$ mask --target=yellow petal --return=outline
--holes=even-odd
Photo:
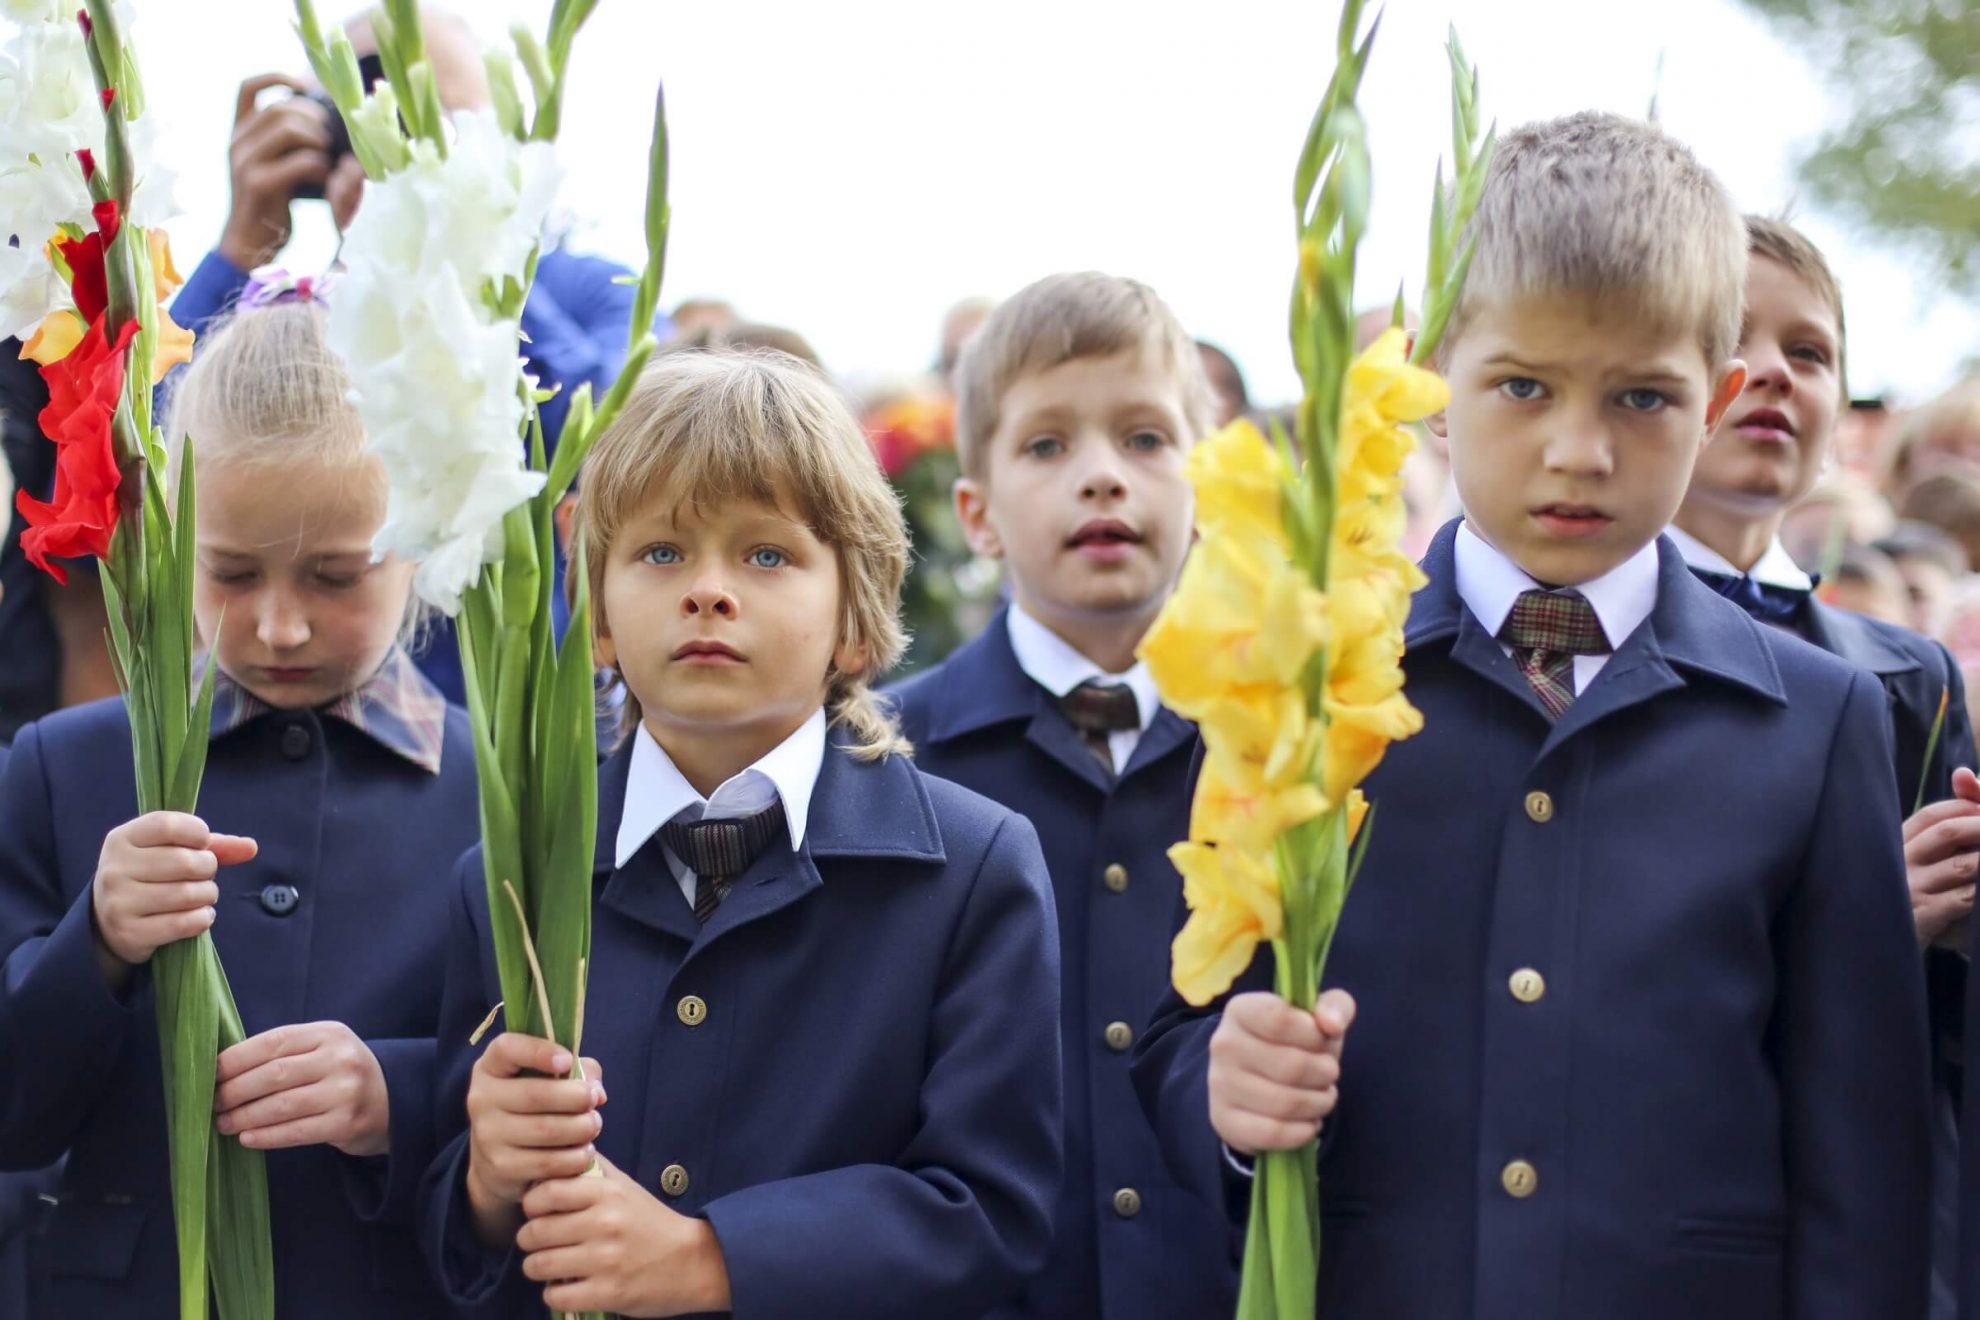
[[[45,367],[63,360],[74,349],[88,329],[79,314],[71,310],[64,309],[51,313],[43,319],[33,334],[23,345],[19,354],[20,360],[31,360]]]
[[[1251,421],[1240,418],[1210,435],[1189,451],[1184,470],[1195,491],[1197,523],[1207,535],[1252,532],[1284,545],[1283,502],[1290,473],[1281,455]]]
[[[1269,781],[1249,763],[1206,741],[1206,753],[1192,807],[1190,834],[1193,839],[1215,842],[1263,855],[1281,833],[1320,815],[1328,805],[1320,787],[1302,777],[1284,781]]]
[[[1434,414],[1448,404],[1449,388],[1435,373],[1407,363],[1408,336],[1402,329],[1393,327],[1378,337],[1350,366],[1348,376],[1348,398],[1350,409],[1357,403],[1367,403],[1391,423],[1417,421]]]
[[[152,384],[156,387],[173,367],[191,360],[195,338],[194,332],[179,326],[173,321],[166,307],[161,304],[158,310],[157,332],[152,363]]]
[[[162,228],[153,228],[146,231],[156,299],[162,303],[177,289],[183,285],[184,279],[174,265],[168,236]]]
[[[1213,703],[1237,688],[1263,684],[1283,686],[1294,683],[1324,640],[1326,624],[1325,598],[1271,546],[1243,536],[1214,535],[1200,542],[1187,560],[1180,582],[1137,651],[1152,672],[1167,704],[1188,718],[1199,718]]]
[[[1348,837],[1351,843],[1356,839],[1367,816],[1369,807],[1368,801],[1360,789],[1356,788],[1350,791],[1347,802],[1347,819]]]
[[[1282,929],[1283,915],[1277,876],[1270,864],[1257,855],[1238,849],[1187,841],[1170,848],[1169,857],[1183,877],[1184,895],[1192,913],[1172,944],[1172,979],[1179,993],[1192,1005],[1201,1006],[1228,990],[1233,980],[1249,966],[1259,943],[1275,939]]]

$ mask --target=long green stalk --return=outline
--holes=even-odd
[[[176,506],[169,505],[163,480],[167,451],[151,420],[151,366],[157,316],[143,230],[124,222],[106,255],[106,335],[134,320],[140,327],[127,356],[125,392],[112,427],[123,473],[120,517],[102,578],[112,651],[128,711],[139,812],[196,810],[208,742],[215,669],[196,679],[192,665],[196,636],[192,613],[195,480],[191,451],[182,456]],[[222,1320],[268,1320],[273,1311],[273,1271],[264,1158],[214,1131],[212,1111],[217,1054],[243,1037],[241,1024],[210,933],[157,949],[150,963],[164,1089],[181,1320],[205,1320],[210,1289]],[[134,176],[126,121],[140,103],[134,60],[123,41],[110,0],[86,0],[89,59],[105,115],[105,161],[91,189],[127,222]]]

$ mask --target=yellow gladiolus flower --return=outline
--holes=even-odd
[[[1268,780],[1250,764],[1219,744],[1205,756],[1192,807],[1189,835],[1194,839],[1265,853],[1280,834],[1322,814],[1328,805],[1321,788],[1304,777],[1278,781]]]
[[[1191,449],[1185,461],[1185,473],[1195,491],[1197,524],[1209,534],[1260,534],[1283,549],[1285,541],[1283,525],[1283,500],[1290,473],[1282,455],[1250,420],[1239,419],[1218,430]]]
[[[1244,766],[1248,774],[1265,783],[1281,785],[1309,775],[1314,765],[1324,727],[1309,715],[1307,695],[1300,687],[1271,688],[1260,686],[1236,690],[1211,704],[1198,721],[1208,753]]]
[[[1325,598],[1281,556],[1254,538],[1217,535],[1204,539],[1187,560],[1180,582],[1137,651],[1148,664],[1168,705],[1188,718],[1200,718],[1213,703],[1237,689],[1259,685],[1286,687],[1294,684],[1325,637]]]
[[[1351,408],[1357,401],[1368,404],[1389,424],[1420,421],[1446,407],[1449,397],[1448,385],[1435,373],[1408,363],[1408,336],[1402,329],[1393,327],[1383,333],[1349,366],[1347,397]]]
[[[1234,979],[1250,965],[1258,944],[1277,938],[1283,926],[1283,911],[1277,876],[1269,860],[1242,849],[1187,841],[1170,848],[1168,856],[1181,874],[1190,916],[1172,944],[1172,980],[1179,993],[1192,1005],[1203,1006],[1228,989]]]

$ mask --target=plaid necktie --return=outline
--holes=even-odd
[[[1552,718],[1558,719],[1574,699],[1573,660],[1576,655],[1608,654],[1612,649],[1590,602],[1580,595],[1531,590],[1521,593],[1500,633],[1500,639],[1512,646],[1515,661]]]
[[[661,828],[663,841],[696,875],[696,886],[693,906],[696,919],[704,924],[738,879],[786,826],[784,812],[780,801],[751,816],[690,822],[677,818]]]
[[[1114,770],[1110,736],[1115,731],[1137,730],[1141,727],[1140,712],[1134,692],[1124,684],[1105,684],[1090,679],[1057,700],[1058,707],[1080,735],[1083,743],[1109,774]]]

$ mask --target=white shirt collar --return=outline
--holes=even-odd
[[[1159,691],[1145,663],[1138,661],[1125,673],[1111,674],[1030,615],[1013,600],[1006,615],[1010,643],[1021,670],[1055,697],[1064,697],[1086,681],[1127,686],[1135,695],[1142,731],[1151,725],[1160,707]]]
[[[1813,590],[1813,581],[1792,558],[1777,536],[1749,572],[1743,572],[1716,551],[1674,524],[1665,531],[1690,567],[1733,577],[1749,577],[1760,584],[1800,591]]]
[[[750,815],[781,799],[794,851],[801,848],[811,800],[826,750],[826,716],[821,708],[783,742],[746,769],[721,784],[710,798],[702,798],[643,724],[637,729],[615,849],[615,865],[622,868],[659,829],[685,811],[694,819],[722,819]]]
[[[1495,546],[1478,535],[1467,521],[1460,524],[1455,543],[1456,589],[1467,608],[1496,638],[1521,592],[1544,588]],[[1607,573],[1573,589],[1591,604],[1613,652],[1625,641],[1655,608],[1658,585],[1658,550],[1654,540]]]

